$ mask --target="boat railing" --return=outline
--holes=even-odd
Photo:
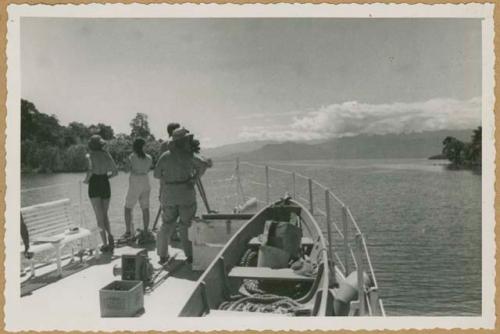
[[[249,175],[257,177],[257,180],[246,180],[251,184],[260,186],[265,188],[265,201],[258,199],[261,203],[269,204],[270,200],[287,193],[293,198],[308,207],[310,211],[316,218],[324,223],[328,243],[330,259],[339,267],[346,277],[351,273],[353,268],[357,271],[359,314],[364,315],[386,316],[382,299],[378,295],[379,288],[366,239],[349,207],[329,188],[316,180],[303,174],[267,165],[263,165],[245,161],[236,160],[236,175],[237,183],[242,184]],[[260,176],[254,173],[242,173],[242,166],[264,171]],[[368,272],[371,280],[370,287],[365,291],[363,272]],[[260,182],[262,175],[264,180]]]

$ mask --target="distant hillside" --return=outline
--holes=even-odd
[[[268,144],[273,144],[278,142],[272,141],[266,140],[268,141],[259,141],[245,142],[225,145],[213,148],[202,148],[202,154],[213,159],[228,158],[226,157],[236,156],[240,153],[243,153],[253,151],[259,149]]]
[[[320,157],[325,155],[326,153],[323,149],[316,144],[301,143],[293,142],[286,142],[282,143],[268,144],[258,149],[250,152],[242,153],[234,153],[225,157],[229,159],[234,159],[238,157],[244,160],[305,160],[322,159]]]
[[[402,134],[374,135],[362,135],[332,139],[322,143],[314,144],[291,142],[267,144],[254,150],[225,155],[226,159],[233,159],[237,156],[245,160],[302,160],[325,159],[354,159],[359,158],[363,159],[380,158],[426,158],[441,153],[443,140],[448,136],[452,136],[458,139],[468,141],[473,130],[442,130],[429,132]]]

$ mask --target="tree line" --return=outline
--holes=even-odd
[[[79,122],[72,122],[65,126],[61,125],[55,115],[49,115],[39,111],[35,104],[25,99],[21,99],[21,166],[22,172],[37,172],[41,173],[60,172],[84,172],[87,167],[87,142],[92,135],[98,134],[107,141],[106,149],[111,155],[120,168],[124,167],[126,158],[132,151],[132,142],[137,136],[146,139],[145,151],[152,156],[155,162],[158,158],[162,139],[157,140],[150,132],[147,115],[139,112],[130,122],[131,129],[130,134],[116,134],[111,126],[102,123],[86,125]]]
[[[470,142],[463,142],[454,137],[449,136],[444,139],[442,153],[450,162],[450,168],[456,169],[459,168],[477,168],[481,167],[482,155],[482,127],[480,126],[473,131]]]

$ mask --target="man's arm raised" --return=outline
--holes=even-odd
[[[162,169],[164,154],[162,154],[158,160],[154,169],[154,173],[153,174],[155,178],[160,179],[162,176]]]

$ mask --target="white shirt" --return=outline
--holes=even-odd
[[[130,171],[132,175],[143,175],[148,174],[152,166],[152,162],[153,162],[152,158],[150,155],[146,154],[145,158],[140,158],[134,151],[129,157],[130,166],[131,170]]]

